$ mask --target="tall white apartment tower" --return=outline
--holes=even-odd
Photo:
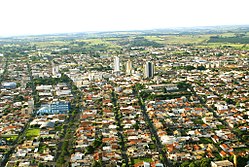
[[[114,72],[120,72],[120,63],[119,58],[120,57],[116,56],[114,58]]]

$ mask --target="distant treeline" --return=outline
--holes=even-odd
[[[249,37],[238,36],[230,37],[213,36],[212,36],[211,36],[209,40],[207,41],[210,43],[236,43],[245,44],[249,44]]]
[[[137,37],[131,40],[120,41],[119,44],[120,45],[129,45],[131,47],[150,47],[148,46],[155,47],[164,47],[164,45],[153,41],[148,40],[143,37]]]

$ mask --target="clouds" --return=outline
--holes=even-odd
[[[249,3],[245,0],[225,0],[211,0],[207,1],[193,0],[134,0],[119,1],[115,0],[35,0],[9,0],[7,1],[0,1],[0,18],[1,22],[0,35],[40,34],[46,33],[50,33],[92,31],[99,31],[118,30],[143,29],[160,28],[184,26],[224,25],[227,24],[249,24],[247,17],[246,7]]]

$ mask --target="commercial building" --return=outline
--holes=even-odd
[[[127,75],[131,75],[132,73],[132,64],[131,60],[128,60],[126,64],[126,73]]]
[[[154,76],[154,66],[153,62],[148,61],[148,63],[147,61],[144,67],[144,77],[147,78],[153,78]]]
[[[38,115],[47,114],[63,114],[68,113],[68,112],[70,109],[70,103],[68,102],[61,101],[57,101],[55,102],[54,102],[50,104],[42,104],[40,109],[37,112]]]
[[[2,85],[3,88],[8,89],[15,89],[17,85],[15,82],[3,82]]]

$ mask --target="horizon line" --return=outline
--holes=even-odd
[[[194,26],[179,26],[160,28],[136,29],[118,30],[102,30],[92,31],[88,30],[84,31],[61,32],[41,33],[21,34],[15,35],[0,35],[0,39],[9,38],[21,37],[44,36],[60,35],[73,34],[90,34],[103,33],[114,32],[112,33],[119,32],[133,32],[146,31],[163,30],[177,30],[187,28],[185,29],[202,28],[212,28],[218,27],[216,28],[227,27],[231,27],[235,26],[237,27],[241,27],[246,26],[244,27],[249,27],[249,24],[229,24],[225,25],[214,25]]]

